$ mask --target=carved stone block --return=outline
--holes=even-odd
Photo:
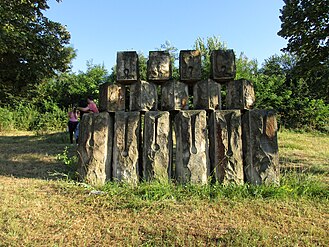
[[[92,113],[84,114],[81,120],[80,124],[78,152],[78,172],[82,179],[84,181],[89,184],[97,186],[102,185],[111,178],[111,164],[112,156],[113,134],[113,119],[108,112],[104,112],[100,113]]]
[[[112,112],[119,111],[124,111],[125,109],[125,88],[124,86],[120,84],[115,84],[105,83],[100,85],[100,90],[99,88],[100,96],[99,105],[99,109],[101,112],[104,111]]]
[[[195,109],[216,110],[221,109],[221,85],[218,83],[210,79],[206,80],[205,80],[197,82],[193,87],[193,104]]]
[[[243,139],[244,172],[246,181],[253,184],[268,184],[272,183],[279,184],[279,158],[278,153],[277,130],[277,124],[275,112],[270,110],[251,110],[245,112],[242,117]]]
[[[231,81],[227,83],[227,90],[226,101],[227,109],[252,109],[254,105],[255,101],[255,97],[254,88],[252,82],[249,81],[244,79],[240,79],[240,80]]]
[[[130,86],[130,111],[148,111],[153,110],[153,111],[157,109],[158,98],[157,93],[157,89],[156,85],[150,82],[142,81],[140,81],[135,83]]]
[[[189,96],[188,91],[188,87],[189,86],[184,83],[177,81],[169,81],[162,85],[161,94],[161,109],[166,111],[177,110],[187,110],[189,106],[188,105],[188,100]]]
[[[122,83],[125,84],[130,84],[135,82],[139,80],[139,71],[138,56],[136,52],[137,51],[126,51],[122,52],[117,52],[117,81]]]
[[[242,184],[244,180],[243,171],[242,141],[241,114],[239,110],[222,110],[220,111],[215,111],[210,114],[209,123],[209,131],[211,174],[219,182],[225,184],[231,183]]]
[[[116,112],[115,115],[114,133],[113,152],[113,176],[114,180],[127,182],[133,184],[137,184],[139,179],[139,156],[140,134],[140,112]]]
[[[206,184],[209,173],[209,164],[207,122],[206,111],[180,111],[175,117],[176,154],[176,161],[175,172],[177,181],[181,183],[191,183]]]
[[[171,128],[169,112],[162,112],[146,112],[144,119],[144,131],[143,166],[143,178],[148,181],[154,179],[159,181],[166,182],[170,179],[171,175],[171,161],[172,147]]]
[[[199,50],[182,50],[180,51],[179,60],[179,64],[180,80],[186,83],[192,83],[196,81],[201,80],[201,54]]]
[[[234,79],[236,75],[236,71],[235,56],[234,51],[230,49],[231,50],[213,50],[211,53],[211,78],[218,82],[226,82]]]
[[[169,52],[163,51],[150,51],[149,54],[149,59],[147,65],[147,77],[148,81],[152,81],[156,83],[162,84],[165,81],[169,81],[172,77],[172,73],[170,56]]]

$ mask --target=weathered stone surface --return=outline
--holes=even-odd
[[[231,183],[242,184],[244,180],[243,171],[242,141],[241,114],[239,110],[223,110],[219,111],[215,111],[210,114],[209,123],[209,133],[211,172],[212,176],[219,182],[225,184]]]
[[[211,78],[219,82],[226,82],[234,79],[236,75],[235,55],[233,50],[229,49],[230,50],[213,50],[211,53]]]
[[[227,109],[252,109],[254,105],[255,101],[255,97],[254,88],[252,82],[249,81],[244,79],[240,79],[240,80],[231,81],[227,83],[227,90],[226,101]]]
[[[207,117],[205,111],[180,111],[175,117],[176,154],[175,172],[177,181],[181,183],[195,183],[206,184],[209,173],[209,157],[208,150],[209,150],[207,134]]]
[[[163,51],[150,51],[149,54],[149,59],[147,65],[147,77],[148,81],[152,81],[156,83],[162,84],[165,81],[171,80],[172,76],[170,56],[169,52]]]
[[[148,111],[153,110],[153,111],[157,109],[158,98],[157,93],[157,89],[156,85],[150,82],[142,81],[140,81],[135,83],[130,86],[130,111]]]
[[[270,110],[252,110],[244,112],[242,119],[243,141],[244,171],[246,181],[253,184],[262,184],[279,183],[279,160],[278,153],[277,130],[277,124],[275,112]]]
[[[102,185],[111,178],[111,162],[112,156],[113,134],[113,119],[108,112],[103,112],[101,113],[94,113],[84,114],[80,123],[79,141],[78,150],[78,172],[84,182],[94,185]]]
[[[117,81],[122,83],[123,84],[130,84],[135,82],[139,80],[139,75],[138,56],[136,52],[137,51],[126,51],[122,52],[117,52]]]
[[[188,90],[188,86],[184,83],[177,81],[169,81],[162,85],[161,104],[161,109],[165,111],[178,110],[187,110],[188,108],[188,96],[189,98]]]
[[[99,109],[101,112],[104,111],[112,112],[119,111],[124,111],[125,109],[125,88],[124,86],[120,84],[115,84],[105,83],[101,85],[100,86],[100,90],[99,88],[100,94]]]
[[[143,178],[146,180],[150,180],[155,179],[159,181],[165,182],[169,180],[171,176],[171,163],[172,145],[171,128],[169,112],[146,112],[144,120],[144,137],[143,160]]]
[[[114,180],[127,182],[133,184],[137,184],[139,177],[139,156],[140,134],[140,116],[139,112],[116,112],[115,115],[114,133],[113,152],[113,176]]]
[[[221,108],[221,85],[218,83],[210,79],[206,80],[205,80],[197,82],[193,87],[193,101],[194,109],[216,110],[222,109]]]
[[[179,64],[180,80],[186,83],[192,83],[201,80],[201,54],[199,50],[182,50],[180,51],[179,60]]]

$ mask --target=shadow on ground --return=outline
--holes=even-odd
[[[75,155],[76,150],[76,146],[70,146],[67,133],[58,133],[38,135],[14,135],[16,136],[2,135],[0,131],[0,175],[5,176],[9,176],[29,178],[45,179],[49,180],[65,178],[70,170],[63,162],[57,158],[57,155],[62,153],[66,147],[69,153],[69,157]]]

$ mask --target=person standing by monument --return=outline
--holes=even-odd
[[[89,104],[85,107],[78,107],[77,109],[85,113],[99,113],[99,111],[96,104],[94,103],[93,98],[92,96],[88,96],[87,99],[87,103]]]
[[[77,126],[79,122],[78,117],[79,119],[79,112],[76,107],[72,107],[74,108],[69,112],[68,113],[68,119],[69,117],[68,126],[68,130],[70,138],[70,143],[73,144],[73,135],[76,130]]]

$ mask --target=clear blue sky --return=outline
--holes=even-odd
[[[73,72],[86,71],[86,61],[92,60],[94,64],[103,64],[109,72],[116,62],[117,51],[129,51],[134,50],[147,56],[149,51],[155,50],[167,41],[180,50],[192,49],[195,41],[199,37],[204,39],[215,36],[220,37],[221,41],[226,43],[227,48],[234,50],[237,57],[242,51],[250,59],[257,59],[260,66],[268,58],[275,54],[281,54],[280,49],[286,46],[286,40],[277,35],[281,24],[279,17],[280,11],[284,4],[282,0],[177,0],[64,0],[58,4],[55,0],[49,0],[50,9],[44,14],[49,18],[66,26],[71,35],[71,44],[77,51],[77,57],[73,62]]]

